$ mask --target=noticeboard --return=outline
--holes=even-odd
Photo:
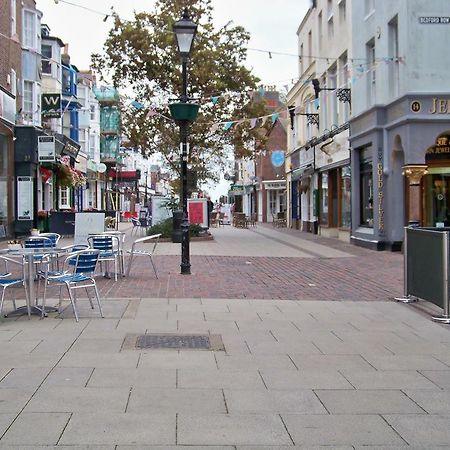
[[[33,220],[34,216],[33,207],[33,178],[25,176],[17,176],[17,220]]]

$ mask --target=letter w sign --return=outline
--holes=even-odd
[[[42,96],[42,118],[61,118],[61,95],[58,93],[53,94],[45,93]]]

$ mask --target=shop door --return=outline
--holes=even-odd
[[[426,213],[425,225],[435,227],[450,227],[450,173],[448,174],[435,174],[427,176],[425,181],[426,189],[426,195],[427,205],[425,205]]]
[[[337,174],[338,174],[337,170],[329,171],[330,178],[329,183],[330,181],[330,186],[329,191],[331,208],[329,220],[329,226],[334,228],[338,226],[338,179]]]

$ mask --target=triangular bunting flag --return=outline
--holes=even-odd
[[[211,100],[214,105],[217,104],[218,100],[219,100],[219,96],[215,96],[211,97]]]
[[[139,110],[144,108],[144,105],[141,103],[135,100],[134,99],[131,103],[131,105],[135,108]]]
[[[218,129],[219,128],[219,124],[216,123],[212,125],[210,129],[211,134],[212,133],[215,133]]]
[[[151,109],[147,112],[146,118],[149,118],[154,116],[157,115],[157,112]]]
[[[257,119],[256,118],[252,118],[251,120],[250,118],[250,129],[251,129],[255,128],[257,121]]]
[[[224,125],[223,129],[226,131],[227,131],[232,127],[233,123],[234,122],[226,122]]]
[[[263,117],[261,117],[261,122],[259,126],[262,127],[263,127],[267,120],[267,116]]]
[[[275,124],[275,123],[278,119],[279,118],[279,114],[277,113],[273,113],[271,117],[272,123]]]
[[[320,107],[320,100],[321,99],[317,98],[313,100],[315,101],[313,102],[316,109],[318,110]]]

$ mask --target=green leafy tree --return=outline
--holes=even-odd
[[[248,121],[225,132],[222,126],[212,131],[211,124],[261,116],[266,113],[263,101],[252,101],[251,93],[255,91],[259,80],[244,65],[249,34],[243,27],[227,24],[218,30],[213,27],[211,0],[156,0],[154,12],[136,13],[133,20],[127,22],[114,13],[114,24],[104,45],[104,53],[93,55],[93,67],[118,88],[126,88],[144,108],[123,107],[122,124],[130,146],[139,148],[144,155],[160,154],[172,172],[179,172],[179,128],[174,122],[158,114],[148,117],[149,108],[170,118],[167,103],[180,97],[182,88],[181,65],[174,34],[172,30],[173,23],[181,18],[184,8],[188,8],[189,16],[199,26],[188,68],[188,96],[197,100],[201,104],[199,117],[191,126],[189,136],[190,151],[188,164],[197,174],[198,181],[217,179],[220,171],[226,169],[227,153],[231,147],[237,157],[252,156],[257,141],[262,146],[261,135],[256,128],[251,128]],[[210,98],[218,96],[218,101],[214,105]]]

